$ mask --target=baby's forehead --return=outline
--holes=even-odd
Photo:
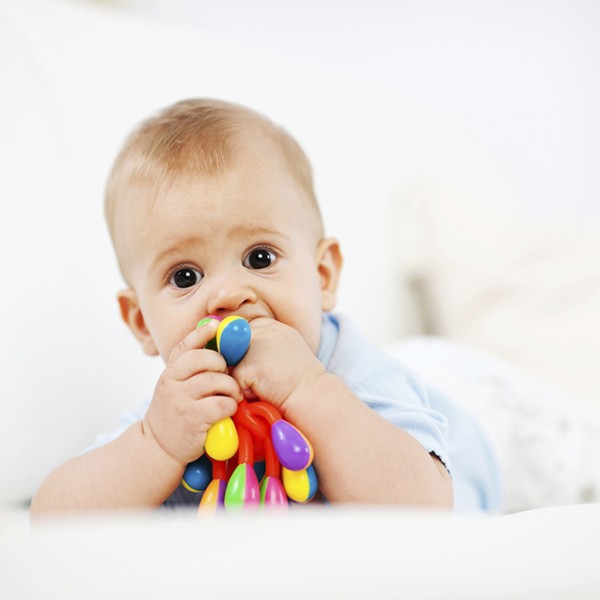
[[[269,179],[285,182],[299,191],[298,196],[302,209],[311,212],[320,224],[321,216],[312,187],[312,181],[304,176],[305,171],[297,165],[294,156],[290,156],[279,138],[270,134],[269,130],[251,123],[246,127],[238,129],[229,139],[221,160],[208,164],[201,150],[191,144],[179,158],[175,166],[165,164],[164,156],[156,163],[147,155],[139,170],[133,170],[134,177],[124,177],[121,181],[120,206],[114,215],[116,228],[130,228],[131,224],[140,225],[156,208],[158,202],[167,213],[170,209],[169,202],[173,191],[185,187],[190,188],[201,183],[220,184],[224,190],[234,178],[241,179],[250,187],[260,180],[264,186]],[[196,204],[201,211],[206,202],[201,193],[196,196]]]
[[[221,215],[228,215],[227,207],[233,195],[237,201],[231,208],[232,212],[241,208],[253,213],[262,213],[263,218],[293,209],[296,214],[312,215],[320,222],[320,214],[312,197],[295,177],[277,151],[267,145],[248,145],[218,171],[210,173],[189,169],[170,174],[165,177],[132,182],[125,192],[117,220],[127,227],[133,225],[142,231],[144,222],[151,217],[168,218],[170,214],[189,211],[190,215],[199,210],[208,220],[212,209],[218,208]]]

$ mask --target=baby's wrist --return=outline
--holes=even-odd
[[[300,425],[308,411],[312,411],[317,403],[322,399],[327,397],[330,392],[332,386],[336,385],[337,378],[323,369],[321,372],[303,377],[298,383],[292,392],[281,407],[281,411],[285,419],[296,425]]]
[[[146,447],[146,451],[154,456],[167,468],[184,470],[188,461],[183,460],[179,460],[165,448],[154,434],[152,428],[146,419],[141,421],[141,429],[144,446]]]

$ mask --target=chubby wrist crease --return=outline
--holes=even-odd
[[[318,394],[321,387],[327,383],[330,374],[324,369],[321,372],[308,374],[302,377],[298,383],[282,405],[281,410],[284,417],[297,411],[302,411],[304,406],[311,403]]]
[[[178,460],[172,455],[167,451],[154,434],[151,427],[147,421],[144,418],[141,422],[141,427],[142,435],[143,439],[159,450],[160,454],[161,454],[169,460],[169,462],[173,463],[180,467],[185,467],[187,463]]]

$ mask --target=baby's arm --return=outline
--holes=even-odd
[[[143,420],[134,424],[113,442],[66,462],[49,475],[35,495],[32,505],[32,515],[69,510],[99,510],[103,509],[157,507],[168,498],[180,482],[186,465],[199,457],[203,451],[207,431],[211,424],[234,413],[242,397],[238,384],[228,375],[225,360],[215,351],[202,349],[215,334],[216,323],[210,323],[204,327],[192,332],[174,349],[156,386],[152,402]]]
[[[330,502],[399,504],[403,505],[452,507],[452,485],[446,469],[438,459],[428,453],[414,437],[388,422],[356,397],[337,376],[326,373],[320,377],[299,387],[290,397],[284,410],[287,419],[297,424],[301,430],[313,443],[321,490]]]
[[[296,331],[275,321],[259,319],[252,322],[252,343],[247,355],[233,373],[248,397],[255,395],[278,406],[286,419],[298,427],[313,444],[320,488],[330,502],[399,504],[404,505],[450,507],[452,503],[452,487],[448,473],[439,460],[428,453],[411,435],[389,423],[366,405],[336,376],[327,372]]]

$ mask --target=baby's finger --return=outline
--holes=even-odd
[[[215,337],[218,326],[218,322],[215,320],[208,320],[204,325],[192,331],[182,339],[172,351],[167,362],[168,365],[172,364],[182,355],[190,350],[204,348],[211,339]]]
[[[207,371],[211,371],[223,373],[227,373],[227,365],[225,359],[215,351],[203,349],[191,349],[180,356],[173,362],[168,365],[169,376],[173,379],[179,381],[183,381],[190,378],[195,375]]]
[[[227,396],[233,399],[237,403],[243,399],[243,395],[237,382],[228,374],[208,371],[196,375],[187,380],[183,385],[187,396],[198,400],[203,400],[208,397],[215,396]]]
[[[198,402],[197,408],[199,417],[203,422],[202,430],[208,430],[211,425],[224,418],[233,416],[237,409],[237,402],[231,397],[216,395],[204,398]]]

